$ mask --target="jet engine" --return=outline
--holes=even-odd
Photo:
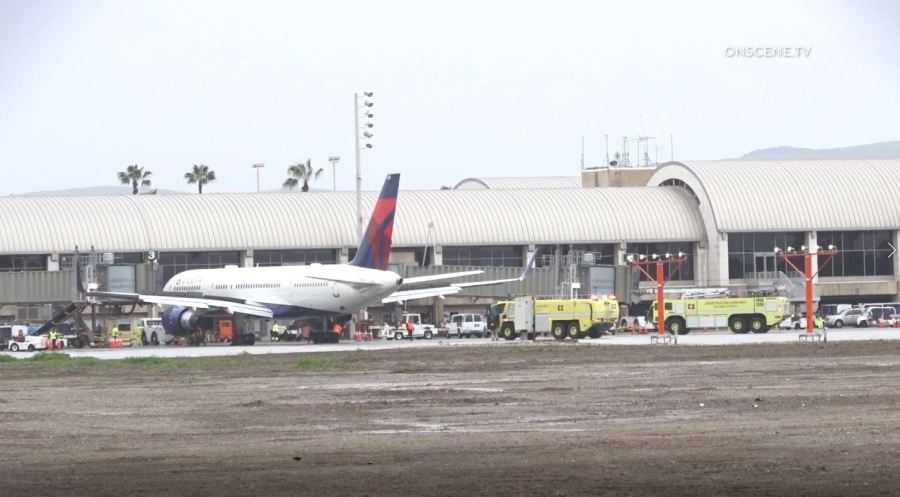
[[[162,313],[162,325],[168,335],[177,336],[186,336],[193,332],[196,328],[200,317],[195,310],[183,307],[170,307]]]

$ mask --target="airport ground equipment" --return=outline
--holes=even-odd
[[[412,338],[418,338],[431,339],[436,333],[435,325],[423,323],[420,314],[410,313],[403,313],[399,324],[390,326],[389,331],[385,334],[387,339],[395,339],[399,340],[410,337],[407,327],[407,323],[411,323],[413,328]]]
[[[88,332],[89,328],[82,319],[81,314],[90,303],[81,301],[82,302],[73,302],[69,304],[52,318],[41,326],[34,334],[39,335],[47,335],[51,329],[55,328],[59,331],[63,332],[63,338],[67,341],[66,345],[70,345],[76,348],[82,348],[91,344],[91,339]],[[74,321],[75,325],[67,328],[63,326],[69,320]]]
[[[585,299],[542,299],[529,296],[518,297],[513,300],[500,302],[491,307],[491,314],[496,315],[500,335],[507,340],[512,340],[524,333],[528,340],[542,334],[549,334],[558,340],[569,338],[576,339],[588,337],[597,338],[614,326],[618,318],[619,310],[618,301],[614,295],[604,295]]]
[[[777,326],[784,318],[789,316],[787,297],[773,296],[775,297],[733,297],[670,299],[665,301],[664,308],[665,329],[672,334],[684,335],[697,328],[716,328],[727,327],[734,333],[743,334],[751,331],[755,333],[766,333],[772,327]],[[652,305],[652,322],[658,324],[657,302]]]
[[[15,339],[17,332],[10,337],[4,344],[8,350],[13,352],[22,351],[27,351],[46,350],[48,347],[48,341],[46,337],[32,334],[33,335],[25,335],[22,342]]]

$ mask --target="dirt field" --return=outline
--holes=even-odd
[[[900,496],[900,343],[863,343],[721,347],[577,347],[561,343],[305,355],[247,356],[183,360],[153,359],[117,362],[91,360],[0,363],[0,496],[198,495],[235,496],[305,495],[430,496],[490,495],[557,496],[733,495],[738,496]]]

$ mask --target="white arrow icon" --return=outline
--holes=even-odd
[[[890,243],[888,243],[888,244],[892,250],[892,251],[888,256],[890,259],[896,252],[896,248]]]

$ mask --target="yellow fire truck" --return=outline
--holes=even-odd
[[[529,339],[533,339],[537,334],[548,333],[559,340],[569,337],[574,339],[587,337],[598,338],[616,323],[619,312],[618,303],[614,295],[606,295],[588,299],[539,299],[532,297],[518,297],[512,301],[504,301],[493,305],[489,312],[489,321],[499,328],[500,335],[507,340],[513,340],[524,332]]]
[[[721,328],[727,326],[732,332],[742,334],[751,331],[755,333],[767,333],[771,327],[777,326],[788,314],[788,298],[777,296],[767,297],[745,297],[691,298],[668,300],[664,302],[665,327],[669,332],[683,335],[696,328]],[[657,303],[652,305],[652,321],[657,324]]]

